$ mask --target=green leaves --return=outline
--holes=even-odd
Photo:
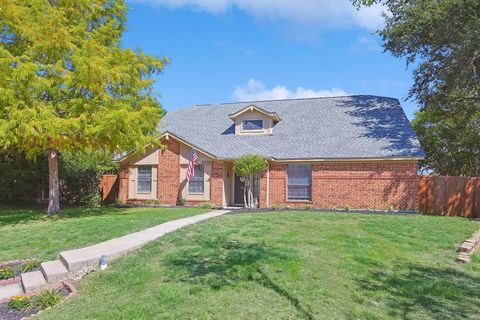
[[[379,32],[383,39],[385,49],[395,56],[406,58],[407,63],[415,66],[413,73],[414,83],[409,92],[409,97],[419,102],[421,111],[417,113],[412,124],[426,152],[427,157],[423,163],[424,168],[438,174],[480,176],[480,2],[476,0],[415,0],[411,1],[397,0],[352,0],[355,5],[368,5],[374,3],[383,3],[389,12],[386,16],[386,27]]]
[[[0,0],[0,148],[18,148],[32,158],[52,147],[60,151],[98,149],[118,152],[139,149],[150,142],[158,143],[156,127],[164,112],[160,105],[152,96],[153,76],[161,72],[167,60],[120,47],[120,37],[125,28],[126,8],[124,1],[94,0],[39,1],[21,0]]]
[[[263,171],[267,168],[267,162],[264,158],[260,156],[255,154],[245,155],[234,161],[234,170],[236,174],[241,177],[247,177],[259,173]]]

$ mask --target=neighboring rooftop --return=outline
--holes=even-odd
[[[233,159],[245,154],[255,153],[269,158],[282,159],[328,159],[369,158],[424,158],[424,153],[398,100],[393,98],[357,95],[353,96],[315,98],[227,103],[195,106],[170,112],[160,121],[159,128],[161,132],[169,132],[220,159]],[[251,105],[277,114],[281,120],[274,126],[272,135],[247,136],[243,135],[235,135],[234,124],[230,116]]]

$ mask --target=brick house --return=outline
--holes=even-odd
[[[153,200],[166,205],[198,205],[208,202],[220,207],[243,205],[243,184],[232,168],[234,160],[245,154],[260,154],[268,160],[268,169],[256,177],[254,190],[260,207],[304,207],[308,205],[320,208],[396,209],[418,210],[418,185],[417,162],[424,158],[424,153],[397,99],[372,96],[347,96],[343,97],[299,99],[201,105],[170,112],[164,117],[159,125],[163,149],[148,150],[144,155],[127,155],[119,160],[121,165],[119,199],[124,202],[135,203]],[[190,182],[186,182],[186,173],[192,148],[198,156],[195,169],[195,175]]]

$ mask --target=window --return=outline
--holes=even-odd
[[[147,166],[140,166],[142,167],[138,167],[138,171],[137,192],[139,193],[150,193],[151,191],[152,177],[152,168]]]
[[[253,130],[263,130],[263,120],[244,120],[242,124],[242,130],[248,131]]]
[[[201,164],[195,164],[194,169],[194,175],[190,178],[188,189],[189,193],[203,193],[204,191],[204,166]]]
[[[306,165],[288,164],[288,200],[311,200],[311,165]]]

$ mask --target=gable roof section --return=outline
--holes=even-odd
[[[250,105],[236,112],[229,115],[230,119],[234,120],[235,119],[242,114],[246,112],[251,112],[255,111],[265,115],[266,116],[277,122],[281,120],[277,113],[275,112],[270,112],[261,108],[260,108],[253,104]]]
[[[161,132],[169,132],[181,139],[200,148],[219,159],[234,159],[246,154],[254,153],[277,160],[330,159],[423,159],[424,153],[397,99],[373,96],[347,96],[345,97],[297,99],[235,103],[195,106],[170,112],[160,121],[159,128]],[[253,104],[264,110],[276,113],[282,120],[274,126],[272,135],[235,135],[235,128],[230,116],[238,113]]]

